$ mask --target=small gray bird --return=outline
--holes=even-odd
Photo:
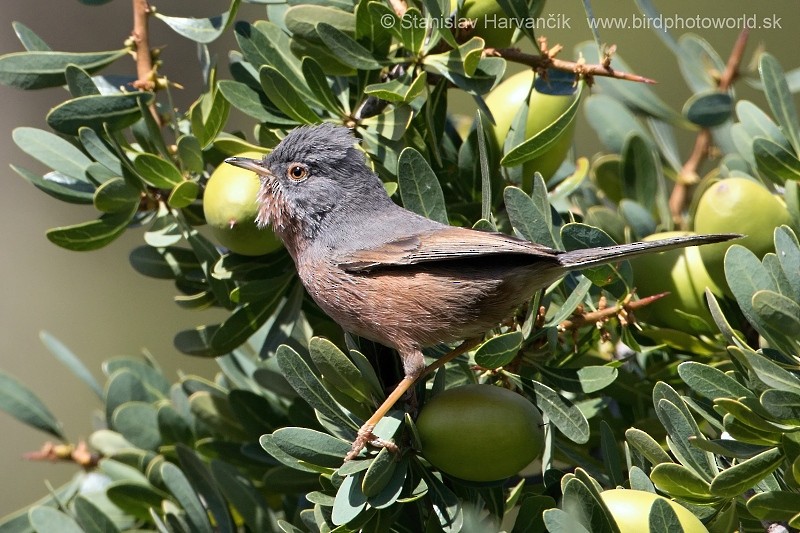
[[[378,176],[366,166],[363,153],[355,147],[355,139],[347,128],[330,124],[299,127],[288,134],[263,160],[233,157],[225,162],[256,172],[261,180],[257,221],[259,227],[271,226],[292,257],[303,285],[317,304],[346,331],[398,350],[406,377],[373,416],[363,425],[347,459],[354,458],[367,443],[373,441],[372,428],[420,376],[476,345],[467,342],[426,369],[421,348],[441,343],[476,338],[508,317],[537,292],[571,271],[618,261],[644,253],[729,240],[739,235],[721,234],[682,237],[565,252],[506,235],[443,225],[400,207],[389,198]]]

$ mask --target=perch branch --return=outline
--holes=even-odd
[[[698,134],[691,154],[682,167],[669,199],[669,207],[673,220],[679,228],[683,226],[683,212],[688,194],[688,188],[699,180],[698,168],[708,156],[712,145],[712,136],[709,128],[703,128]],[[746,46],[749,32],[745,28],[739,35],[732,49],[724,70],[719,78],[718,87],[719,91],[727,91],[738,77],[740,68]]]

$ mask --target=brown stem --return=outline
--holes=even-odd
[[[408,8],[406,0],[389,0],[390,5],[397,16],[402,19]]]
[[[613,307],[609,307],[588,313],[579,314],[568,320],[563,321],[559,325],[559,331],[575,330],[589,324],[595,324],[621,314],[626,315],[630,312],[650,304],[670,293],[665,292],[645,297],[635,301],[626,301],[621,305]]]
[[[674,222],[679,227],[684,226],[683,212],[688,194],[688,188],[699,179],[698,168],[708,156],[713,140],[709,129],[703,128],[698,134],[691,154],[682,167],[669,199],[669,208]],[[749,31],[745,28],[739,35],[728,58],[725,69],[720,76],[718,86],[719,91],[727,91],[738,77],[739,73],[739,67],[742,61],[747,42]]]
[[[137,80],[133,83],[134,87],[144,91],[151,91],[155,89],[156,85],[154,78],[152,55],[149,43],[149,17],[151,13],[151,9],[147,0],[132,0],[133,14],[133,30],[131,35],[135,48],[135,54],[137,70]],[[162,124],[154,103],[150,107],[151,112],[158,125]]]
[[[657,83],[653,80],[642,76],[615,70],[610,65],[608,61],[598,64],[588,64],[558,59],[554,56],[562,49],[558,45],[549,50],[543,47],[542,54],[536,55],[525,53],[515,48],[485,48],[483,55],[501,57],[509,61],[529,66],[541,73],[549,68],[573,73],[590,83],[595,76],[600,76],[650,84]]]

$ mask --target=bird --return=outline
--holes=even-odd
[[[484,334],[510,316],[535,293],[571,272],[647,253],[732,239],[734,234],[696,235],[569,251],[555,249],[499,232],[486,232],[440,223],[405,209],[391,200],[378,176],[369,167],[353,133],[345,126],[325,123],[294,128],[262,159],[230,157],[225,162],[257,173],[261,183],[257,199],[256,222],[259,228],[271,227],[292,258],[303,286],[318,306],[347,332],[395,349],[402,360],[404,378],[360,429],[345,460],[354,459],[367,444],[384,445],[371,433],[377,423],[419,378],[477,345]],[[458,347],[426,368],[422,348],[463,340]]]

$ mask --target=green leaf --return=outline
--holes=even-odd
[[[608,366],[587,366],[579,369],[577,373],[583,392],[590,394],[605,388],[615,381],[618,375],[618,369]]]
[[[92,162],[88,157],[71,143],[59,136],[47,131],[29,127],[18,127],[13,130],[12,137],[19,148],[32,157],[56,171],[78,182],[90,184],[86,176],[86,170]]]
[[[62,440],[66,440],[59,423],[48,409],[32,391],[12,376],[0,370],[0,408],[19,421]]]
[[[651,505],[648,521],[649,531],[652,533],[670,533],[682,530],[682,526],[675,511],[667,501],[662,499],[658,499]]]
[[[95,190],[93,201],[95,208],[105,213],[130,212],[130,210],[138,207],[139,201],[141,196],[139,190],[129,185],[125,179],[118,177],[104,182]]]
[[[366,507],[367,499],[361,489],[363,473],[358,473],[353,475],[347,476],[339,487],[337,491],[331,515],[331,519],[334,525],[343,525],[355,519]]]
[[[118,481],[113,483],[106,488],[106,493],[109,499],[113,504],[122,509],[126,514],[131,515],[141,520],[150,520],[150,508],[160,508],[164,500],[168,499],[168,495],[162,491],[150,485],[139,482]]]
[[[276,358],[279,366],[286,379],[300,396],[315,409],[324,415],[333,420],[345,428],[357,429],[358,425],[349,417],[339,410],[336,403],[306,362],[300,355],[287,345],[281,345],[276,352]]]
[[[678,373],[682,380],[697,394],[710,400],[714,400],[721,397],[753,397],[753,393],[734,379],[718,369],[705,364],[692,361],[682,362],[678,367]]]
[[[193,104],[189,111],[191,122],[191,132],[197,139],[203,149],[208,147],[222,130],[227,120],[230,109],[230,105],[223,95],[221,91],[216,91],[212,94],[206,93]]]
[[[647,433],[641,430],[634,428],[630,428],[625,432],[625,436],[628,443],[643,455],[654,465],[665,463],[671,463],[671,458],[655,440]]]
[[[181,224],[181,230],[184,237],[189,243],[195,256],[200,264],[205,276],[205,280],[208,284],[217,302],[225,308],[233,308],[233,304],[230,300],[230,294],[234,287],[233,281],[229,280],[216,278],[213,274],[213,268],[221,258],[221,254],[209,240],[203,236],[194,228],[192,228],[185,224]]]
[[[769,139],[759,137],[754,139],[752,146],[755,159],[759,172],[767,177],[775,183],[781,185],[788,180],[800,181],[800,160],[796,156],[779,144]]]
[[[24,24],[18,21],[12,22],[12,26],[17,37],[27,51],[50,51],[51,49],[49,45],[34,32]]]
[[[257,71],[264,65],[271,65],[286,78],[291,86],[309,98],[314,98],[312,94],[304,84],[300,60],[292,52],[292,46],[297,39],[291,39],[281,27],[269,21],[260,21],[252,26],[241,21],[235,25],[236,39],[245,58]]]
[[[422,478],[427,486],[429,497],[440,526],[446,533],[456,533],[462,530],[464,522],[464,514],[458,497],[441,481],[427,468],[420,467],[417,472]]]
[[[655,207],[661,168],[657,155],[650,142],[640,135],[634,133],[626,138],[622,151],[621,173],[624,196],[639,203],[649,211],[653,211]]]
[[[314,364],[326,381],[356,401],[369,405],[373,405],[373,387],[351,360],[329,340],[319,337],[313,337],[309,342],[309,355]]]
[[[206,44],[214,41],[227,30],[235,16],[241,0],[232,0],[230,9],[220,15],[201,19],[193,18],[175,17],[164,15],[157,11],[154,13],[155,17],[162,21],[172,28],[175,32],[193,41]]]
[[[691,501],[703,501],[713,499],[710,490],[710,484],[691,470],[682,465],[671,463],[662,463],[655,466],[650,474],[650,478],[657,488],[673,497],[684,499]]]
[[[189,398],[189,405],[192,414],[205,424],[214,435],[224,438],[228,441],[246,441],[250,438],[241,426],[232,410],[228,399],[213,391],[201,390],[191,394]]]
[[[197,198],[200,191],[200,188],[197,182],[185,180],[178,183],[172,191],[168,199],[168,206],[178,209],[187,207],[193,203]]]
[[[102,215],[99,219],[75,225],[51,229],[46,234],[47,238],[55,244],[67,249],[77,251],[86,251],[99,249],[110,243],[123,233],[133,218],[138,205],[134,205],[132,209],[122,212],[111,213]]]
[[[793,98],[786,81],[785,74],[778,61],[770,53],[761,53],[759,60],[759,71],[764,87],[764,92],[771,110],[784,134],[789,140],[796,154],[800,154],[800,122]]]
[[[410,74],[406,74],[399,78],[390,80],[385,82],[372,84],[365,87],[364,92],[368,94],[389,102],[398,103],[409,102],[418,96],[424,91],[427,78],[427,72],[421,72],[418,76],[414,77]]]
[[[269,291],[259,299],[245,303],[236,308],[232,314],[216,329],[211,338],[211,347],[219,354],[224,354],[230,352],[244,343],[263,325],[274,312],[281,300],[292,278],[287,276],[283,276],[269,282]]]
[[[211,463],[211,472],[222,493],[226,495],[229,502],[238,512],[250,530],[267,533],[273,531],[271,524],[273,519],[272,514],[263,496],[252,484],[249,479],[227,463],[214,459]]]
[[[156,450],[161,443],[161,436],[158,429],[157,410],[152,404],[138,401],[131,401],[123,404],[114,410],[111,422],[112,428],[122,434],[130,442],[141,449]]]
[[[443,193],[437,177],[423,156],[415,148],[407,147],[400,154],[398,162],[398,182],[401,198],[405,208],[430,219],[445,224],[449,224]]]
[[[87,496],[80,495],[73,500],[74,512],[77,520],[84,533],[116,533],[120,531],[112,518],[107,514]]]
[[[783,452],[778,448],[773,448],[759,454],[752,458],[737,464],[725,470],[716,476],[711,483],[711,493],[720,497],[737,497],[753,487],[779,467],[784,460]]]
[[[506,166],[514,166],[519,165],[537,157],[551,149],[553,145],[561,141],[564,131],[575,119],[579,107],[582,84],[580,84],[579,89],[569,107],[551,124],[532,137],[505,153],[501,161],[501,165]]]
[[[503,198],[512,227],[526,240],[554,248],[558,248],[560,243],[552,232],[552,209],[549,203],[544,182],[539,174],[534,180],[534,193],[531,197],[517,187],[509,186],[504,189]]]
[[[11,169],[40,190],[53,197],[65,202],[77,204],[91,204],[93,200],[95,189],[94,185],[83,180],[79,181],[58,172],[51,172],[42,177],[28,170],[14,165],[10,165]]]
[[[733,110],[733,100],[731,96],[728,92],[722,92],[718,90],[705,91],[707,92],[696,93],[690,97],[684,105],[683,111],[683,115],[692,123],[704,128],[715,127],[721,125],[732,118]]]
[[[178,138],[177,143],[178,154],[181,165],[187,171],[193,173],[201,173],[205,168],[205,163],[203,159],[202,149],[198,140],[193,135],[183,135]]]
[[[717,89],[719,82],[719,74],[725,70],[725,63],[710,44],[704,39],[693,33],[685,33],[679,39],[680,54],[678,56],[680,68],[684,78],[693,92],[699,92]]]
[[[149,104],[154,97],[153,93],[136,92],[132,93],[105,95],[92,95],[75,98],[62,103],[50,110],[46,117],[48,125],[56,131],[70,135],[77,135],[80,127],[87,127],[99,131],[106,127],[110,130],[115,131],[131,125],[142,117],[139,105],[140,100],[145,104]]]
[[[186,519],[190,527],[192,532],[206,532],[210,533],[214,530],[209,522],[207,513],[198,495],[190,482],[184,474],[176,465],[166,461],[161,464],[160,474],[164,484],[184,510]]]
[[[593,533],[619,533],[610,514],[601,503],[599,493],[582,480],[572,476],[563,486],[563,498],[561,506],[565,511],[579,518],[580,522],[588,528]]]
[[[65,72],[65,76],[70,94],[75,97],[100,94],[99,90],[88,73],[82,69],[73,65],[68,65]]]
[[[687,408],[681,399],[680,404],[683,409],[671,401],[662,398],[656,401],[656,414],[667,432],[669,438],[668,445],[673,453],[683,465],[691,468],[698,474],[707,480],[711,480],[717,471],[712,455],[690,444],[688,438],[693,437],[700,439],[704,438],[693,418],[682,410]],[[654,392],[654,401],[657,396]]]
[[[726,280],[743,313],[751,324],[758,326],[759,318],[752,305],[752,295],[759,290],[771,290],[777,292],[777,287],[774,281],[757,257],[748,249],[738,244],[734,244],[726,251],[724,264]]]
[[[303,58],[302,66],[302,73],[309,88],[322,105],[330,112],[338,115],[342,113],[343,109],[341,104],[334,94],[324,73],[318,62],[311,56]],[[296,6],[297,9],[304,6]]]
[[[49,333],[45,331],[41,331],[39,335],[40,340],[56,359],[63,364],[77,377],[87,385],[98,397],[102,399],[104,395],[102,388],[88,369],[78,357],[64,344]]]
[[[584,104],[584,113],[589,123],[607,150],[613,153],[620,153],[628,136],[635,133],[645,138],[649,138],[647,132],[638,120],[623,104],[606,94],[595,94],[588,97]]]
[[[288,116],[301,123],[306,124],[315,124],[321,121],[320,117],[310,108],[301,94],[299,94],[282,73],[273,67],[269,66],[263,66],[259,72],[260,79],[262,87],[267,96],[270,100],[277,108]]]
[[[175,165],[168,161],[156,155],[148,153],[143,153],[138,155],[134,161],[134,166],[137,171],[147,182],[155,187],[171,190],[175,186],[183,181],[182,175]]]
[[[775,363],[771,361],[764,356],[753,352],[745,351],[744,354],[747,362],[761,381],[770,387],[780,390],[797,394],[800,394],[800,380],[796,376]]]
[[[479,366],[488,369],[496,369],[508,364],[516,358],[523,341],[523,334],[519,331],[514,331],[493,337],[479,346],[474,355],[475,361]]]
[[[128,54],[127,48],[119,50],[101,52],[77,53],[46,51],[17,52],[0,56],[0,84],[26,90],[60,86],[65,85],[66,81],[65,73],[67,66],[71,64],[80,67],[90,73],[96,72],[105,66]]]
[[[755,517],[760,520],[779,521],[784,521],[789,520],[800,512],[800,499],[796,492],[792,492],[780,490],[772,490],[758,493],[747,500],[747,510]]]
[[[372,53],[357,42],[351,37],[330,24],[323,22],[319,22],[316,26],[317,33],[324,43],[336,56],[343,63],[356,69],[365,70],[375,70],[381,68],[381,64],[373,57]]]
[[[590,533],[576,518],[572,513],[569,513],[557,508],[547,509],[543,511],[543,519],[548,532],[553,533]]]
[[[568,438],[575,443],[582,444],[588,442],[590,435],[590,430],[588,422],[585,417],[578,408],[549,387],[533,380],[531,384],[536,400],[536,404],[555,426]]]
[[[117,155],[100,136],[99,134],[92,129],[87,127],[81,127],[78,131],[80,141],[83,147],[92,158],[116,175],[121,176],[123,171],[121,161]]]
[[[284,15],[284,22],[287,28],[294,38],[299,37],[319,42],[320,38],[316,31],[317,23],[326,22],[341,31],[352,36],[356,30],[356,17],[352,12],[352,4],[345,8],[341,9],[337,7],[316,3],[302,4],[293,2]]]
[[[350,444],[327,434],[301,427],[286,427],[273,432],[273,441],[275,445],[287,454],[298,460],[314,465],[330,468],[337,468],[341,466],[345,456],[350,450]]]
[[[219,533],[232,533],[236,530],[225,499],[221,492],[221,487],[217,485],[208,468],[192,449],[186,446],[179,444],[176,448],[177,455],[183,472],[190,484],[202,498],[206,506],[214,519],[214,523]]]
[[[393,454],[388,448],[382,448],[376,457],[371,463],[366,472],[363,478],[362,485],[362,492],[368,499],[381,493],[393,479],[395,470],[398,463]]]
[[[32,508],[29,512],[29,517],[31,525],[37,533],[82,533],[83,530],[74,519],[65,513],[50,507],[43,506]]]

